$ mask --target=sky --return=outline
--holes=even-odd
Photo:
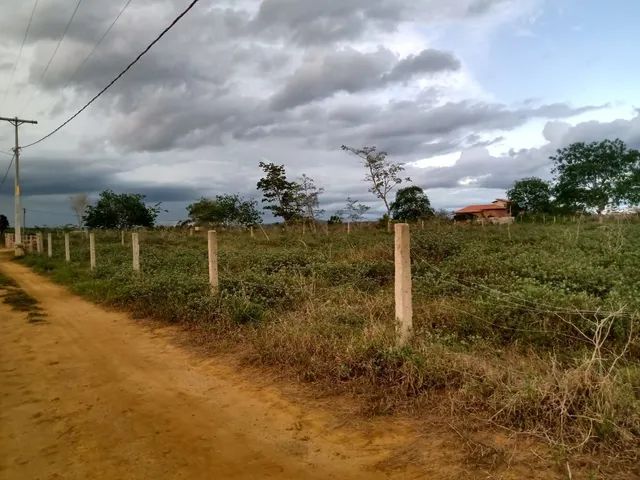
[[[258,200],[259,161],[284,164],[290,180],[308,174],[325,190],[319,199],[327,217],[343,206],[348,195],[370,206],[372,218],[382,213],[384,205],[369,192],[360,159],[341,150],[340,145],[375,146],[405,166],[406,175],[426,192],[434,208],[449,210],[502,197],[515,180],[533,175],[552,180],[551,154],[572,142],[620,138],[631,148],[640,148],[640,64],[638,58],[640,3],[633,0],[322,0],[202,0],[127,74],[69,125],[38,145],[21,150],[22,191],[28,226],[75,223],[68,197],[85,192],[94,200],[102,189],[144,194],[149,203],[162,202],[161,224],[186,219],[185,206],[201,197],[233,192]],[[20,126],[20,143],[25,146],[57,127],[117,75],[191,1],[169,0],[0,0],[0,116],[38,120],[38,124]],[[8,166],[15,135],[9,122],[0,122],[0,179]],[[0,210],[13,222],[13,171],[0,188]]]

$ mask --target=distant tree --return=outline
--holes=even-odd
[[[342,218],[338,212],[337,213],[333,215],[329,218],[327,223],[330,225],[336,225],[341,224],[343,223]]]
[[[339,210],[337,213],[341,218],[345,218],[351,222],[357,222],[362,220],[364,216],[370,209],[370,207],[361,203],[357,200],[352,199],[351,197],[347,197],[346,201],[346,205],[344,209]]]
[[[83,226],[83,217],[85,213],[86,209],[90,204],[89,197],[87,193],[79,193],[69,197],[71,208],[77,218],[79,228]]]
[[[595,210],[599,215],[607,208],[616,207],[623,203],[636,204],[640,201],[640,193],[638,184],[640,165],[640,151],[629,149],[620,139],[588,143],[575,143],[557,151],[557,155],[550,157],[555,163],[554,172],[556,176],[555,194],[557,204],[562,208],[577,210]]]
[[[391,219],[388,214],[384,213],[383,216],[378,219],[378,227],[384,228],[388,229],[391,223]]]
[[[195,223],[208,224],[214,224],[221,223],[224,216],[219,204],[213,199],[202,197],[197,201],[188,205],[186,209],[188,213],[189,220]]]
[[[520,213],[545,213],[550,211],[552,203],[551,198],[551,193],[552,189],[549,183],[537,177],[527,177],[519,180],[515,182],[511,189],[507,190],[507,197],[511,203],[512,212],[517,214]]]
[[[144,202],[145,196],[140,194],[117,194],[110,190],[105,190],[100,195],[95,205],[91,205],[87,206],[83,219],[84,225],[89,228],[112,229],[121,229],[130,228],[138,226],[143,227],[153,227],[156,219],[160,211],[159,204],[152,206],[147,206]]]
[[[303,212],[304,218],[314,223],[315,223],[317,217],[325,211],[319,208],[319,195],[324,192],[324,188],[316,186],[314,180],[310,177],[302,173],[302,176],[299,182],[298,201]]]
[[[187,206],[190,221],[201,224],[232,226],[234,225],[251,226],[260,223],[261,219],[260,213],[257,209],[257,203],[253,200],[246,200],[237,194],[216,195],[215,199],[202,198],[198,201]]]
[[[630,206],[635,206],[640,205],[640,154],[637,150],[633,150],[633,158],[630,162],[629,171],[625,173],[625,178],[621,179],[618,185],[618,195],[624,203],[626,203]]]
[[[9,222],[6,216],[2,214],[0,214],[0,235],[1,237],[4,233],[9,227]]]
[[[434,215],[434,213],[429,200],[423,189],[417,186],[411,186],[402,188],[397,191],[395,200],[390,207],[394,220],[410,221],[414,221]]]
[[[237,223],[246,227],[258,225],[262,223],[262,216],[259,210],[258,211],[257,201],[253,200],[241,200],[236,205],[236,219]]]
[[[400,184],[404,181],[411,181],[409,177],[401,178],[400,174],[404,169],[403,164],[391,161],[387,157],[387,153],[383,151],[377,151],[375,146],[365,146],[360,149],[342,145],[342,150],[350,152],[361,158],[368,173],[366,175],[364,180],[370,184],[369,191],[382,200],[385,206],[387,214],[387,218],[390,219],[391,213],[389,198],[390,193]]]
[[[300,186],[297,182],[288,181],[286,177],[284,165],[277,165],[273,163],[260,162],[259,165],[263,170],[266,175],[257,182],[257,188],[263,191],[263,197],[262,202],[270,204],[262,208],[272,211],[274,216],[283,218],[286,223],[302,218],[303,209],[300,203]]]

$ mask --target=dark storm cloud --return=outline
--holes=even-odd
[[[346,49],[341,51],[327,53],[320,56],[311,54],[306,57],[302,65],[289,79],[282,89],[274,94],[271,101],[273,108],[280,110],[289,108],[308,103],[315,100],[327,98],[337,92],[344,91],[350,93],[355,93],[370,88],[381,86],[381,77],[389,68],[394,63],[395,57],[389,50],[381,49],[372,53],[362,53],[352,49]]]
[[[416,55],[411,55],[406,58],[399,61],[391,71],[382,78],[386,81],[406,81],[416,75],[423,74],[430,74],[445,71],[454,71],[459,69],[461,65],[459,60],[452,53],[431,49],[426,49]]]
[[[131,181],[123,180],[121,176],[122,167],[113,165],[112,159],[94,159],[81,163],[76,160],[53,158],[27,157],[22,164],[22,194],[28,196],[69,195],[79,192],[95,194],[106,189],[112,189],[119,192],[132,192],[146,194],[148,201],[184,201],[196,199],[200,193],[197,189],[187,186],[179,186],[167,184],[156,184],[146,181]]]
[[[462,102],[451,102],[434,108],[429,98],[422,97],[418,102],[393,102],[386,105],[360,105],[350,102],[327,109],[309,107],[285,117],[279,115],[277,124],[272,125],[262,124],[247,130],[240,138],[254,140],[277,137],[315,139],[320,146],[328,148],[345,143],[363,145],[374,144],[396,155],[417,155],[421,157],[442,153],[478,143],[464,141],[473,133],[512,130],[533,118],[564,118],[601,107],[591,106],[576,108],[563,104],[557,104],[511,109],[501,104],[466,101]]]
[[[441,18],[475,18],[489,13],[500,4],[512,4],[517,0],[326,0],[320,1],[278,0],[264,0],[250,26],[253,31],[259,34],[270,34],[285,38],[301,45],[323,45],[352,40],[360,38],[369,30],[386,31],[394,31],[402,21],[417,20],[427,24]]]
[[[483,148],[498,141],[501,134],[536,118],[559,120],[596,108],[534,102],[517,107],[473,99],[459,101],[460,93],[449,96],[447,81],[418,92],[418,80],[429,80],[435,75],[467,76],[456,53],[433,49],[426,40],[422,51],[402,58],[383,43],[405,20],[426,27],[440,19],[477,19],[517,3],[513,0],[271,0],[224,0],[201,3],[119,82],[64,131],[36,151],[65,151],[64,134],[83,151],[69,150],[69,157],[24,158],[24,188],[26,195],[58,195],[63,203],[66,195],[81,191],[94,194],[106,188],[146,194],[150,202],[190,202],[201,196],[234,191],[257,197],[256,183],[261,173],[256,164],[262,160],[285,164],[292,179],[307,172],[328,190],[321,200],[329,213],[342,206],[348,194],[379,208],[362,179],[364,172],[358,159],[339,151],[339,145],[375,145],[388,151],[393,159],[407,161],[469,149],[455,168],[427,170],[407,166],[407,173],[423,186],[451,188],[501,188],[520,175],[546,172],[548,151],[539,148],[515,153],[511,156],[493,157]],[[40,91],[42,117],[39,125],[24,131],[29,140],[55,121],[48,114],[68,116],[110,80],[186,5],[184,1],[135,0],[89,62],[69,81],[74,71],[125,2],[83,2],[47,77],[40,83],[40,76],[74,5],[66,0],[40,2],[25,52],[21,78],[29,83],[23,89]],[[588,132],[625,132],[625,138],[639,138],[640,128],[626,124],[584,124],[574,129],[554,120],[544,130],[554,147]],[[18,16],[0,15],[0,42],[9,44],[11,56],[0,61],[12,65],[30,11],[25,2]],[[170,167],[191,181],[153,183],[156,164],[166,180]],[[127,172],[133,172],[138,180],[127,182]],[[471,180],[470,187],[460,186],[460,180]],[[10,130],[0,138],[12,142]]]
[[[383,87],[389,83],[410,80],[414,75],[457,70],[460,66],[460,62],[452,54],[432,49],[423,50],[420,54],[398,61],[393,53],[386,49],[380,48],[376,52],[362,53],[353,49],[346,49],[321,55],[309,54],[301,66],[289,79],[280,91],[274,94],[271,101],[273,108],[280,110],[294,107],[329,97],[339,92],[355,93],[370,89]]]
[[[253,12],[254,2],[223,2],[207,8],[198,5],[197,14],[188,16],[92,108],[109,119],[100,131],[108,133],[108,143],[118,150],[159,152],[275,137],[322,148],[345,140],[387,144],[401,154],[419,154],[442,150],[459,142],[457,131],[475,126],[482,130],[520,124],[537,114],[531,111],[509,111],[502,105],[483,106],[472,102],[441,105],[418,97],[415,102],[367,105],[361,94],[418,76],[458,70],[461,63],[452,53],[431,49],[401,59],[384,47],[365,53],[348,46],[325,48],[318,43],[307,49],[272,41],[271,30],[296,36],[312,34],[314,22],[335,22],[336,29],[320,28],[327,36],[326,45],[341,37],[341,22],[362,24],[363,34],[384,24],[392,28],[418,11],[430,11],[435,16],[464,16],[471,0],[440,1],[436,0],[329,0],[325,2],[301,2],[297,0],[266,0]],[[157,31],[183,4],[176,2],[158,4],[150,0],[132,3],[112,32],[89,62],[68,82],[73,72],[121,6],[103,1],[89,8],[83,3],[59,53],[43,83],[38,85],[39,75],[54,45],[52,40],[69,14],[69,5],[59,0],[48,2],[36,17],[29,41],[36,53],[30,68],[30,82],[52,93],[69,84],[50,111],[61,114],[78,107],[84,98],[101,88]],[[19,34],[5,18],[0,23],[14,40]],[[341,91],[345,106],[324,105]],[[89,134],[83,145],[103,140]],[[561,118],[561,114],[550,112],[549,118]],[[287,111],[295,106],[303,112]],[[360,30],[349,28],[349,35]]]
[[[363,34],[372,21],[391,29],[400,18],[404,2],[396,0],[325,0],[321,2],[301,2],[297,0],[265,0],[260,5],[260,9],[253,22],[253,27],[256,32],[266,32],[280,35],[290,38],[299,44],[326,44],[340,40],[355,39]]]

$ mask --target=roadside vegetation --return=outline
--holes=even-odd
[[[455,225],[435,220],[411,228],[415,334],[409,346],[398,349],[394,341],[393,268],[393,237],[381,229],[360,226],[347,235],[344,226],[333,226],[330,236],[320,233],[301,235],[301,228],[268,229],[269,240],[259,231],[253,239],[246,230],[219,231],[220,294],[212,297],[208,284],[206,238],[177,229],[141,232],[142,273],[131,272],[131,245],[121,246],[119,232],[97,231],[97,271],[89,271],[88,241],[82,233],[72,234],[72,263],[64,263],[62,237],[54,234],[54,258],[30,254],[22,261],[93,300],[126,309],[138,316],[179,323],[192,330],[196,341],[216,349],[239,352],[247,361],[276,367],[304,381],[317,383],[330,390],[358,394],[370,412],[425,409],[472,424],[487,424],[514,434],[527,434],[543,440],[563,455],[598,451],[629,463],[637,457],[640,434],[640,344],[638,315],[640,300],[640,223],[630,221],[597,223],[563,218],[556,224],[520,223],[510,226]]]

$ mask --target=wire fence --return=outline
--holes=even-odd
[[[495,329],[526,334],[556,335],[574,342],[590,342],[581,329],[576,328],[572,319],[578,318],[593,322],[605,318],[633,322],[638,320],[638,313],[623,305],[615,311],[602,308],[587,309],[576,307],[557,305],[499,289],[494,286],[469,279],[460,279],[457,274],[444,271],[431,260],[414,252],[412,260],[413,270],[431,272],[427,280],[452,286],[465,292],[464,296],[428,292],[428,306],[439,311],[450,311]],[[248,293],[255,291],[277,296],[296,295],[319,301],[330,301],[338,282],[329,282],[313,270],[304,274],[290,271],[272,273],[266,276],[267,282],[251,278],[252,272],[243,272],[231,267],[232,257],[240,252],[230,252],[222,249],[223,262],[217,286],[224,292],[238,291]],[[139,277],[152,276],[158,271],[172,268],[171,259],[177,255],[182,255],[192,274],[206,280],[207,251],[204,239],[200,234],[190,235],[187,230],[157,233],[141,233],[142,271]],[[98,253],[98,269],[101,268],[100,255],[116,248],[115,258],[119,258],[122,265],[131,261],[131,240],[123,232],[100,232],[97,237]],[[90,249],[87,232],[79,232],[74,234],[54,232],[54,257],[62,258],[61,238],[66,234],[75,239],[70,243],[72,262],[89,263]],[[497,321],[495,317],[504,306],[532,315],[532,324],[523,326]],[[46,254],[41,235],[27,237],[30,253]],[[172,247],[185,243],[185,238],[197,246],[186,253]],[[154,249],[154,255],[145,257],[145,245],[166,248],[166,255]],[[553,318],[570,328],[563,330],[552,324],[547,327],[545,321]],[[268,245],[270,241],[254,239],[256,245]],[[417,274],[413,282],[420,285],[424,278]],[[7,236],[7,247],[11,247],[11,236]],[[534,325],[539,322],[546,326],[540,329]],[[382,262],[388,264],[394,261],[386,258]],[[467,307],[482,307],[475,311]],[[324,236],[322,232],[309,235]],[[425,294],[418,290],[417,297]]]

